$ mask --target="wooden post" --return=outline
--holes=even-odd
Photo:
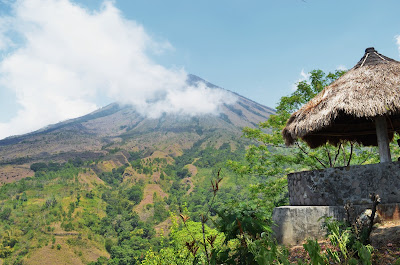
[[[388,135],[386,118],[383,116],[379,116],[375,118],[376,131],[377,135],[377,140],[379,149],[380,159],[380,163],[389,162],[391,162],[391,156],[390,152]]]

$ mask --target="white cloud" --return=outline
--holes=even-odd
[[[148,104],[145,110],[149,115],[151,117],[158,117],[164,112],[176,114],[185,114],[192,115],[214,113],[219,113],[219,107],[224,103],[230,104],[235,102],[236,98],[231,93],[227,93],[223,90],[216,90],[208,87],[203,83],[199,83],[195,86],[191,86],[184,89],[167,91],[167,93],[163,99],[150,105]]]
[[[295,83],[293,85],[292,83],[291,89],[292,91],[296,91],[297,89],[297,84],[300,82],[308,80],[311,75],[309,73],[305,73],[304,69],[302,69],[300,73],[299,77]]]
[[[400,53],[400,35],[396,35],[395,37],[396,43],[397,44],[399,53]]]
[[[336,68],[336,70],[345,71],[349,70],[348,69],[345,65],[338,65]]]
[[[4,53],[0,63],[0,87],[14,91],[20,108],[9,122],[0,124],[0,139],[9,135],[25,133],[59,121],[83,115],[98,108],[95,98],[106,96],[111,99],[134,105],[144,115],[156,117],[165,112],[194,115],[217,112],[221,103],[231,103],[235,100],[225,92],[208,88],[203,85],[188,87],[185,82],[187,75],[183,69],[168,69],[153,62],[147,54],[151,53],[156,54],[173,48],[168,42],[156,42],[150,38],[143,27],[134,21],[125,19],[117,8],[109,1],[104,2],[100,10],[90,11],[67,0],[20,0],[13,4],[13,15],[0,18],[0,49]]]

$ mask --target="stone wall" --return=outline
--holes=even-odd
[[[320,239],[324,239],[327,232],[323,225],[324,219],[323,217],[331,217],[337,220],[343,221],[347,219],[347,215],[343,206],[282,206],[274,209],[272,218],[275,225],[272,226],[273,231],[278,243],[288,245],[298,245],[303,243],[307,238]],[[389,221],[398,223],[400,220],[400,204],[380,204],[377,208],[377,213],[381,222],[385,222]],[[350,217],[352,220],[355,216],[359,216],[365,209],[370,209],[373,205],[362,204],[364,205],[354,205]]]
[[[325,238],[327,232],[323,225],[323,216],[330,216],[337,220],[344,221],[345,211],[343,207],[335,206],[283,206],[274,208],[272,219],[273,219],[275,225],[272,226],[273,231],[276,239],[279,244],[290,245],[298,245],[303,243],[308,238],[320,240]]]
[[[390,163],[384,163],[368,165],[344,167],[330,168],[322,170],[308,171],[293,173],[288,175],[288,183],[290,206],[297,206],[304,205],[313,206],[343,206],[346,202],[350,202],[354,204],[361,205],[370,203],[369,194],[376,193],[380,195],[383,203],[400,203],[400,162],[392,162]]]

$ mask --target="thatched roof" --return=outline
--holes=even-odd
[[[284,138],[287,145],[293,144],[297,138],[303,139],[311,148],[315,148],[328,142],[335,145],[344,140],[355,141],[365,145],[377,145],[376,131],[374,118],[378,116],[385,116],[388,124],[388,136],[391,141],[394,131],[400,131],[400,62],[377,53],[374,48],[368,48],[359,62],[350,70],[322,91],[300,109],[291,116],[282,132]]]

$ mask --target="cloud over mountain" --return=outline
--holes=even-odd
[[[182,69],[169,69],[154,62],[150,56],[170,50],[172,46],[167,42],[157,42],[151,38],[142,25],[123,17],[122,13],[109,1],[104,2],[99,10],[93,11],[66,0],[21,0],[12,4],[12,15],[0,17],[0,86],[14,94],[20,110],[6,122],[0,123],[0,139],[9,135],[23,133],[40,128],[46,125],[85,114],[98,108],[99,102],[106,99],[134,105],[139,112],[145,116],[156,117],[165,112],[169,113],[194,115],[209,113],[217,113],[222,103],[231,103],[235,101],[232,95],[222,90],[208,88],[202,83],[187,86],[187,73]]]

